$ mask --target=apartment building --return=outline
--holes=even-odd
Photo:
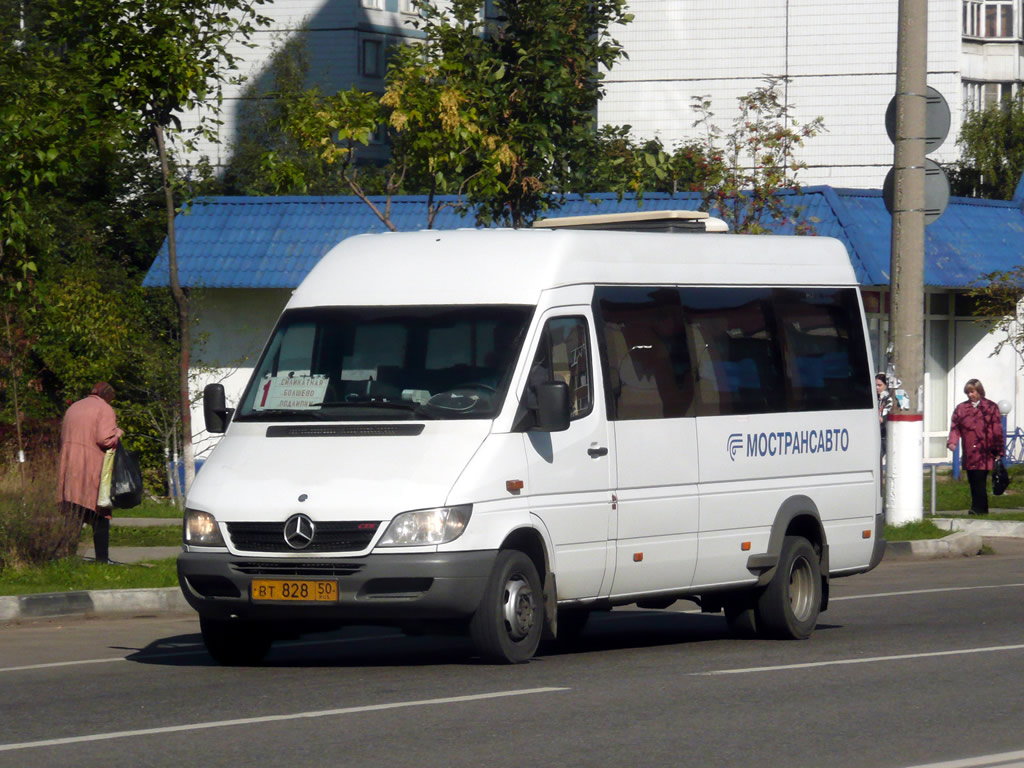
[[[726,130],[736,114],[736,99],[772,76],[788,77],[785,96],[799,122],[822,116],[827,131],[809,141],[799,156],[809,164],[802,181],[844,187],[879,188],[892,161],[892,147],[884,127],[884,111],[896,88],[897,0],[646,0],[632,0],[633,23],[612,30],[629,55],[606,76],[607,93],[597,110],[600,123],[629,124],[638,138],[658,137],[669,147],[697,137],[692,97],[710,95],[716,122]],[[241,50],[248,82],[227,92],[220,143],[201,147],[217,166],[227,163],[240,112],[260,93],[270,91],[272,62],[284,41],[301,35],[310,63],[309,80],[327,90],[356,87],[383,91],[388,47],[420,34],[413,26],[417,16],[411,0],[278,0],[260,8],[274,22],[254,36],[255,49]],[[1024,0],[930,0],[928,7],[928,84],[943,94],[951,110],[953,131],[931,157],[941,163],[956,159],[955,131],[967,110],[978,109],[1016,94],[1024,77]],[[493,14],[493,0],[482,3],[482,12]]]

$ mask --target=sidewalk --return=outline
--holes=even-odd
[[[137,563],[146,560],[163,559],[176,556],[181,550],[179,545],[169,547],[110,547],[109,558],[116,563]],[[111,527],[181,527],[183,521],[179,518],[141,518],[115,517],[111,521]],[[92,542],[91,534],[87,530],[83,535],[78,551],[80,557],[91,560],[95,559],[95,552]]]
[[[44,618],[122,615],[126,616],[159,613],[188,613],[192,612],[177,586],[159,589],[105,590],[37,594],[20,596],[0,596],[0,623]],[[947,528],[955,533],[942,539],[901,542],[889,542],[883,560],[932,559],[978,555],[985,544],[995,550],[995,554],[1024,556],[1024,522],[949,518],[932,518],[936,525]],[[115,562],[127,564],[175,556],[180,551],[180,547],[113,547],[109,555]],[[115,518],[114,525],[142,526],[147,525],[181,525],[181,520],[165,519]],[[78,552],[84,557],[93,557],[91,539]]]

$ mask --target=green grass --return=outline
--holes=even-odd
[[[950,531],[938,528],[932,521],[927,519],[921,521],[913,522],[898,526],[886,525],[884,529],[884,536],[887,541],[905,541],[943,538],[950,535]]]
[[[989,480],[989,493],[990,519],[1024,520],[1024,465],[1014,465],[1007,468],[1011,478],[1011,485],[1002,496],[991,495],[991,480]],[[955,480],[950,470],[944,470],[937,473],[936,482],[936,513],[964,512],[970,509],[971,504],[970,489],[963,471],[959,480]],[[924,472],[924,512],[931,513],[931,489],[930,472]],[[998,510],[1016,510],[1013,512],[999,513]]]
[[[182,530],[180,526],[129,527],[112,526],[110,530],[110,547],[171,546],[177,546],[181,544],[182,538]],[[91,542],[91,530],[87,529],[83,531],[83,540]]]
[[[128,564],[110,565],[98,564],[78,558],[68,558],[52,562],[42,567],[21,569],[5,568],[0,574],[0,595],[17,595],[66,591],[172,587],[178,585],[175,558],[150,561],[144,564]]]
[[[173,502],[163,500],[149,499],[144,499],[140,505],[132,509],[120,510],[114,510],[114,517],[160,518],[181,518],[183,513]]]

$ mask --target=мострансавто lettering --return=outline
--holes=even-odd
[[[849,450],[850,437],[848,429],[843,428],[750,433],[735,433],[729,436],[727,447],[731,459],[734,460],[741,446],[745,447],[745,457],[783,456],[839,452],[845,452]]]

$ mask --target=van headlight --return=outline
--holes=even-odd
[[[184,515],[183,530],[184,544],[191,546],[225,547],[226,545],[214,516],[206,512],[186,508]]]
[[[443,544],[452,541],[462,534],[471,516],[472,504],[462,505],[411,511],[399,514],[393,519],[377,546],[410,546]]]

